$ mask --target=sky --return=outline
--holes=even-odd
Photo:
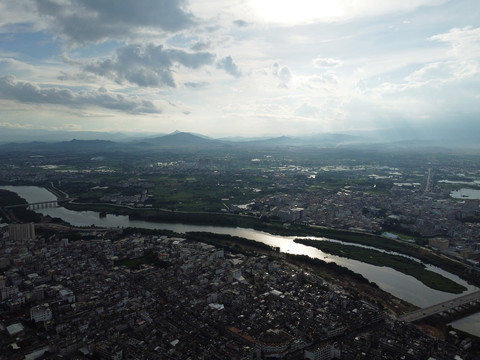
[[[215,137],[234,136],[295,135],[325,133],[359,133],[401,128],[427,132],[437,129],[468,131],[480,123],[480,4],[477,0],[311,0],[235,0],[17,0],[0,2],[0,127],[53,130],[169,133],[176,130],[194,132]]]

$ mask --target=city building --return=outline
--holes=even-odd
[[[28,223],[26,224],[9,224],[8,226],[9,236],[10,240],[16,240],[35,239],[35,227],[33,223]]]
[[[326,343],[320,343],[322,344],[315,345],[309,348],[304,350],[304,359],[315,360],[330,360],[336,358],[340,358],[341,352],[337,349],[332,344]]]
[[[443,250],[449,248],[449,240],[444,238],[440,238],[436,237],[437,238],[433,238],[429,239],[429,246],[434,248]]]
[[[35,306],[30,309],[30,318],[36,322],[38,322],[47,321],[52,319],[52,312],[50,308],[48,303],[43,304]]]

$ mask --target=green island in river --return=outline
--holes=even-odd
[[[421,263],[403,256],[384,253],[376,250],[364,248],[358,246],[346,245],[334,242],[303,239],[295,239],[296,243],[314,247],[324,252],[334,255],[356,260],[376,266],[385,266],[414,277],[430,288],[441,291],[459,294],[466,290],[465,287],[437,273],[426,269],[425,265]]]

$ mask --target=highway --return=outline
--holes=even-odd
[[[398,318],[399,321],[413,322],[417,320],[455,308],[462,305],[474,302],[480,300],[480,290],[472,293],[455,298],[447,301],[408,313],[403,315]]]
[[[430,192],[432,176],[432,170],[430,167],[428,170],[428,175],[425,188],[425,192]]]

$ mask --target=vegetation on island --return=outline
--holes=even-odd
[[[356,260],[376,266],[385,266],[414,277],[430,288],[441,291],[458,294],[468,289],[463,286],[437,273],[426,269],[424,264],[403,256],[389,254],[371,249],[363,248],[358,246],[346,245],[334,242],[303,239],[296,239],[294,242],[317,248],[324,252],[334,255]]]

